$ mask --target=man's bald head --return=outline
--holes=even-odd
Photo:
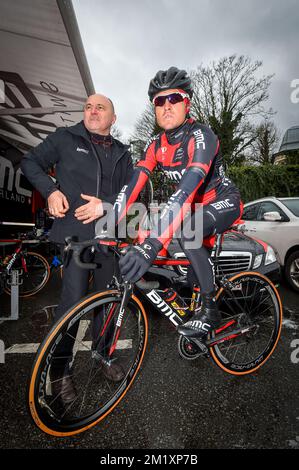
[[[84,107],[84,122],[85,126],[90,132],[99,134],[104,135],[110,135],[110,130],[116,119],[116,116],[114,110],[114,106],[110,98],[100,94],[95,94],[88,97]]]

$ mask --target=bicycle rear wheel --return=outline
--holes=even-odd
[[[282,322],[282,307],[279,295],[274,285],[264,276],[255,272],[242,272],[229,279],[229,287],[221,288],[217,296],[218,308],[223,318],[223,324],[230,325],[224,329],[220,328],[212,333],[210,351],[213,359],[217,365],[227,372],[234,375],[244,375],[254,372],[264,364],[272,354],[280,337]],[[225,337],[223,342],[216,342],[220,334]],[[212,345],[214,339],[216,344]]]
[[[148,329],[146,314],[141,303],[135,296],[131,297],[124,313],[120,333],[116,341],[112,344],[114,327],[118,314],[121,301],[121,296],[117,290],[111,290],[90,295],[71,308],[57,324],[51,330],[39,349],[33,366],[29,388],[28,396],[31,415],[36,425],[43,431],[49,434],[59,436],[68,436],[82,432],[93,426],[106,417],[124,397],[136,376],[142,362],[147,343]],[[69,359],[68,369],[77,393],[76,398],[66,406],[62,406],[59,393],[53,391],[58,388],[52,383],[61,381],[52,378],[55,371],[55,364],[62,348],[71,341],[72,348]],[[103,361],[117,361],[124,373],[123,378],[118,382],[114,382],[105,376],[103,369]],[[95,341],[94,328],[94,312],[102,316],[102,322]]]
[[[50,273],[50,267],[47,261],[41,254],[33,252],[28,252],[20,255],[17,259],[13,265],[12,269],[22,269],[22,274],[21,278],[22,282],[19,287],[19,297],[28,297],[33,295],[39,292],[47,283],[49,279]],[[11,290],[9,285],[6,285],[5,290],[6,293],[10,294]],[[26,271],[24,268],[23,263],[22,265],[23,259],[26,264]]]

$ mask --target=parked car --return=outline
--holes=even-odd
[[[275,283],[280,280],[280,266],[276,258],[275,252],[271,246],[264,242],[253,239],[247,235],[234,230],[229,230],[224,235],[220,257],[216,272],[216,276],[220,276],[224,274],[229,277],[237,273],[244,271],[257,271],[271,279]],[[182,250],[177,240],[173,240],[168,247],[168,255],[173,259],[186,259],[185,255]],[[179,274],[186,275],[187,271],[187,266],[177,266],[176,269]],[[214,255],[212,251],[212,260]]]
[[[254,239],[239,231],[232,229],[224,233],[222,244],[222,248],[215,271],[215,276],[220,276],[225,275],[229,277],[243,271],[257,271],[266,276],[276,284],[281,278],[281,269],[275,253],[272,247],[268,244],[260,240]],[[161,265],[164,258],[186,261],[186,257],[177,239],[175,237],[170,243],[166,249],[161,250],[158,256],[161,260]],[[169,276],[170,280],[176,275],[186,276],[188,267],[184,264],[175,266],[169,266]],[[141,224],[141,229],[139,229],[139,241],[143,241],[148,234],[151,227],[149,219],[145,216]],[[149,271],[155,276],[159,275],[159,266],[152,266]],[[210,257],[214,258],[213,250]],[[165,268],[163,274],[165,276]]]
[[[287,198],[265,197],[245,204],[243,216],[244,223],[239,226],[240,229],[251,237],[256,237],[272,245],[275,250],[278,260],[283,269],[286,280],[295,291],[299,292],[299,197]]]

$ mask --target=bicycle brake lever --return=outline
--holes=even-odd
[[[66,237],[65,240],[65,245],[63,253],[63,263],[65,267],[67,267],[69,263],[72,256],[72,250],[73,252],[72,243],[72,238],[70,237]]]
[[[64,260],[66,267],[69,263],[72,255],[73,256],[76,264],[83,269],[87,269],[92,270],[97,268],[97,263],[88,263],[82,262],[80,256],[83,249],[93,245],[93,240],[89,240],[82,242],[76,242],[72,240],[72,237],[66,237],[65,240],[66,245],[64,249]]]
[[[93,270],[97,268],[97,264],[95,263],[88,263],[82,262],[80,258],[81,252],[81,248],[79,247],[74,247],[73,249],[73,253],[74,259],[77,265],[83,269],[86,269]]]

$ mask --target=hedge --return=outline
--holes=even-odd
[[[252,166],[232,167],[226,172],[239,189],[244,203],[263,197],[269,196],[284,197],[299,197],[299,165],[264,165],[262,166]]]
[[[226,172],[227,176],[234,182],[239,189],[244,203],[263,197],[269,196],[284,197],[299,197],[299,165],[264,165],[262,166],[246,166],[230,167]],[[172,183],[160,172],[154,172],[151,179],[154,187],[154,199],[160,202],[165,202],[175,190]]]

